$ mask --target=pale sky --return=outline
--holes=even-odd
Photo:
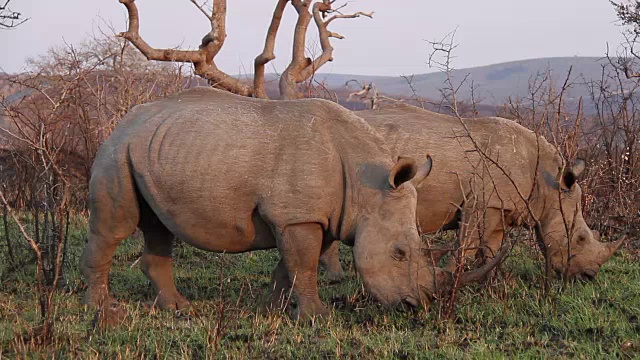
[[[440,39],[457,27],[456,39],[460,45],[456,52],[455,68],[464,68],[522,59],[557,56],[603,56],[608,42],[613,49],[622,41],[614,10],[608,0],[465,0],[449,1],[409,0],[351,0],[344,12],[375,11],[374,19],[365,18],[336,20],[329,29],[345,36],[344,40],[333,39],[334,61],[322,67],[321,72],[379,75],[397,75],[429,72],[426,62],[429,51],[427,40]],[[0,31],[0,68],[8,72],[17,72],[24,68],[26,58],[42,54],[51,46],[62,45],[64,41],[74,44],[88,37],[100,24],[111,23],[118,32],[126,30],[126,9],[116,0],[11,0],[12,9],[25,15],[31,19],[13,31]],[[221,52],[215,60],[220,68],[230,74],[250,73],[253,60],[262,50],[264,38],[276,0],[228,0],[227,39]],[[187,0],[137,0],[141,25],[140,34],[151,46],[197,48],[203,35],[209,31],[208,20]],[[294,9],[290,6],[286,11],[278,36],[275,65],[277,70],[282,70],[290,57],[292,31],[296,18]],[[316,35],[309,32],[308,43],[315,43]]]

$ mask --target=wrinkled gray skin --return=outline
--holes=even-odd
[[[393,305],[403,301],[414,303],[435,293],[437,285],[447,285],[451,273],[429,266],[420,250],[421,242],[416,227],[416,186],[430,173],[431,161],[424,158],[419,165],[408,159],[395,160],[380,136],[360,118],[336,104],[322,100],[269,101],[242,97],[209,88],[196,88],[160,101],[134,107],[101,147],[93,165],[90,183],[90,235],[81,259],[81,268],[88,285],[85,303],[100,306],[109,300],[108,275],[116,245],[139,228],[143,231],[145,246],[140,266],[158,293],[157,304],[163,308],[181,309],[189,304],[176,288],[172,273],[171,249],[174,235],[193,246],[209,251],[233,253],[278,247],[282,258],[273,275],[273,290],[266,304],[276,307],[281,296],[291,285],[298,304],[298,315],[309,316],[327,314],[327,309],[317,295],[317,272],[319,256],[336,238],[352,246],[357,269],[369,291],[384,304]],[[471,281],[477,278],[477,273],[466,277]]]
[[[535,133],[510,120],[495,117],[464,120],[476,142],[492,158],[497,160],[515,182],[521,194],[526,198],[534,191],[530,205],[541,226],[537,229],[521,197],[505,174],[495,166],[481,161],[458,118],[428,111],[401,103],[383,109],[356,112],[382,135],[394,153],[409,156],[416,156],[429,153],[437,165],[423,186],[418,189],[417,217],[422,232],[431,233],[444,229],[456,229],[461,216],[458,206],[462,208],[467,221],[477,224],[482,234],[476,231],[471,232],[467,246],[474,247],[481,245],[483,258],[491,258],[502,244],[504,231],[500,213],[504,211],[506,228],[522,225],[533,226],[548,249],[553,270],[557,273],[584,279],[593,279],[601,267],[623,243],[623,239],[612,243],[602,243],[598,232],[590,230],[583,217],[581,207],[581,189],[576,180],[586,166],[580,159],[572,165],[565,166],[565,172],[561,174],[563,163],[555,148],[539,136],[539,160],[537,171],[538,145]],[[341,270],[337,257],[337,248],[332,247],[321,259],[334,278]],[[471,201],[465,202],[464,198],[472,199],[476,193],[476,209],[487,209],[479,219]],[[464,254],[469,258],[477,254],[473,248]],[[560,208],[561,203],[566,221],[566,228]],[[569,244],[567,228],[572,237]]]

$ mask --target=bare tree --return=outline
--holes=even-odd
[[[24,18],[21,13],[14,11],[9,8],[9,4],[12,0],[5,0],[4,4],[0,5],[0,29],[6,30],[8,29],[12,29],[20,25],[28,20],[28,18]]]
[[[129,16],[128,30],[117,35],[128,40],[149,60],[190,63],[194,65],[194,73],[208,80],[211,85],[240,95],[267,98],[264,82],[266,64],[275,58],[274,49],[277,34],[285,8],[290,1],[298,15],[294,34],[292,60],[280,77],[279,91],[281,99],[291,99],[301,97],[296,86],[308,79],[325,63],[333,60],[333,49],[329,38],[343,39],[342,35],[329,31],[328,27],[333,20],[365,16],[371,18],[373,13],[358,12],[351,14],[343,14],[339,11],[345,6],[333,8],[333,1],[329,0],[316,1],[308,0],[278,0],[267,34],[263,51],[254,59],[254,81],[252,85],[230,76],[218,68],[214,61],[226,38],[226,0],[212,0],[211,10],[207,8],[207,2],[200,4],[195,0],[190,0],[210,22],[211,30],[203,37],[198,50],[162,49],[153,48],[139,35],[139,14],[134,0],[119,0],[127,9]],[[322,53],[313,60],[305,56],[307,30],[312,18],[318,29]]]
[[[636,47],[640,38],[640,1],[635,1],[627,3],[610,1],[616,11],[620,23],[623,27],[622,33],[625,37],[625,41],[621,46],[615,58],[611,58],[607,49],[607,57],[611,60],[611,65],[622,71],[627,78],[640,78],[640,73],[634,69],[637,61],[640,60],[640,54],[637,52]]]

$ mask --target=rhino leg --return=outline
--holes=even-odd
[[[141,203],[141,220],[139,226],[144,235],[144,240],[145,244],[141,262],[141,268],[143,272],[150,281],[157,293],[157,297],[155,303],[162,309],[182,310],[190,306],[189,302],[180,294],[176,288],[173,275],[172,258],[172,249],[174,236],[151,211],[149,208]]]
[[[139,218],[139,211],[132,180],[128,177],[118,177],[114,178],[113,174],[118,174],[118,169],[108,168],[105,174],[100,174],[98,170],[92,179],[90,185],[90,212],[88,241],[83,251],[80,261],[80,268],[88,287],[84,297],[85,304],[98,307],[109,306],[112,302],[109,296],[108,283],[108,275],[117,245],[123,240],[135,232]]]
[[[80,265],[83,276],[88,287],[83,300],[85,304],[95,307],[108,307],[114,301],[109,297],[108,278],[109,272],[112,262],[113,255],[119,242],[125,238],[115,237],[108,234],[103,234],[90,232],[87,243],[81,257]]]
[[[458,265],[458,259],[467,264],[473,261],[476,257],[477,252],[487,244],[487,240],[492,237],[496,229],[501,226],[501,217],[502,213],[500,209],[490,208],[485,209],[480,208],[478,209],[465,209],[466,215],[462,218],[467,220],[466,235],[462,241],[462,244],[458,243],[458,256],[450,258],[446,266],[447,270],[455,271]],[[463,231],[464,227],[460,226],[460,231]],[[499,244],[494,250],[499,249]]]
[[[485,261],[491,260],[499,251],[502,245],[504,236],[504,231],[501,226],[485,236],[483,244],[483,256]]]
[[[283,260],[281,259],[272,274],[272,284],[268,292],[267,298],[263,305],[263,310],[269,311],[279,309],[277,310],[282,310],[287,302],[288,289],[289,291],[291,284],[288,272]]]
[[[339,241],[335,241],[327,248],[326,248],[320,257],[320,263],[321,267],[327,272],[327,277],[330,284],[340,283],[344,279],[345,275],[339,260]]]
[[[305,318],[328,315],[329,311],[319,298],[317,286],[317,272],[322,245],[323,231],[320,225],[315,223],[288,225],[277,237],[277,243],[280,254],[289,276],[298,305],[297,313],[294,318]]]
[[[499,252],[503,242],[504,235],[504,231],[501,224],[490,233],[485,235],[483,242],[482,255],[482,259],[484,263],[491,261],[494,257]],[[486,276],[487,280],[491,278],[495,275],[496,268],[493,268]]]

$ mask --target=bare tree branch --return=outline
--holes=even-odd
[[[201,12],[203,15],[211,21],[213,21],[212,16],[209,15],[205,9],[204,6],[206,3],[205,1],[203,4],[199,4],[195,1],[197,0],[190,0],[190,2],[194,4]]]
[[[293,52],[292,61],[282,75],[280,81],[280,91],[282,99],[290,99],[300,97],[296,89],[297,84],[308,79],[325,63],[333,60],[333,50],[329,38],[333,37],[340,39],[344,38],[342,35],[328,31],[328,24],[332,21],[338,18],[355,18],[361,16],[372,17],[373,12],[369,13],[360,12],[350,15],[336,15],[325,21],[324,18],[328,13],[335,12],[331,6],[333,2],[329,0],[320,1],[313,4],[312,15],[309,11],[311,1],[291,0],[292,4],[296,9],[299,15],[294,36]],[[306,32],[312,16],[318,29],[322,54],[315,59],[313,61],[305,56],[305,46]]]
[[[305,56],[305,45],[307,28],[311,19],[311,15],[308,9],[310,4],[310,0],[290,0],[298,14],[298,19],[296,23],[294,34],[292,60],[281,76],[280,81],[280,94],[282,99],[290,99],[300,97],[296,89],[296,84],[302,81],[299,76],[300,71],[311,63],[311,60]]]
[[[345,83],[345,87],[349,85],[349,83],[354,82],[361,88],[361,90],[350,93],[348,97],[347,101],[351,101],[354,97],[363,102],[368,102],[371,109],[378,109],[382,101],[388,101],[394,103],[401,103],[405,102],[401,99],[396,99],[386,96],[382,95],[378,92],[377,88],[373,82],[368,83],[365,81],[361,84],[355,79],[350,79]]]
[[[8,8],[9,4],[11,0],[6,0],[3,5],[0,5],[0,28],[5,30],[12,29],[22,24],[28,20],[28,18],[22,18],[22,14],[18,12],[12,10]]]
[[[195,73],[209,80],[213,86],[241,95],[250,96],[254,93],[252,87],[218,69],[213,60],[221,48],[226,37],[225,29],[226,7],[226,0],[213,0],[213,16],[207,16],[211,22],[211,32],[204,36],[198,50],[157,49],[150,46],[139,34],[139,14],[134,0],[119,0],[127,9],[129,16],[128,30],[117,35],[128,40],[149,60],[173,62],[185,62],[194,64]],[[203,7],[194,2],[203,13]]]
[[[262,53],[255,58],[254,63],[254,95],[259,98],[267,98],[266,91],[264,85],[264,78],[265,72],[264,68],[266,64],[275,58],[274,50],[276,37],[281,21],[284,10],[289,0],[278,0],[267,34],[264,48]]]
[[[371,12],[367,13],[363,12],[357,12],[353,14],[343,14],[335,15],[328,19],[325,23],[327,26],[328,24],[336,19],[355,18],[362,16],[366,16],[367,17],[372,18],[375,12]]]
[[[254,60],[254,76],[253,85],[247,84],[225,73],[217,67],[214,60],[224,43],[226,36],[226,0],[212,0],[211,11],[206,7],[207,1],[201,3],[197,0],[189,0],[210,21],[211,31],[203,37],[198,50],[162,49],[152,47],[139,35],[139,15],[135,0],[119,0],[127,9],[129,16],[128,30],[117,35],[131,42],[148,60],[189,63],[193,64],[195,74],[207,79],[214,86],[240,95],[267,98],[265,87],[265,65],[275,58],[274,50],[277,34],[286,5],[289,1],[296,10],[298,17],[295,28],[291,62],[281,75],[279,86],[281,98],[286,99],[298,98],[302,96],[297,90],[297,85],[311,78],[320,67],[332,59],[333,48],[329,40],[332,36],[341,40],[344,36],[327,30],[328,24],[337,19],[354,18],[365,16],[371,18],[373,13],[358,12],[351,14],[343,14],[338,11],[346,5],[332,9],[333,0],[324,0],[315,2],[311,0],[278,0],[267,33],[263,51]],[[322,51],[321,55],[312,60],[305,55],[307,29],[313,17],[318,29]],[[326,14],[338,13],[325,21]]]

